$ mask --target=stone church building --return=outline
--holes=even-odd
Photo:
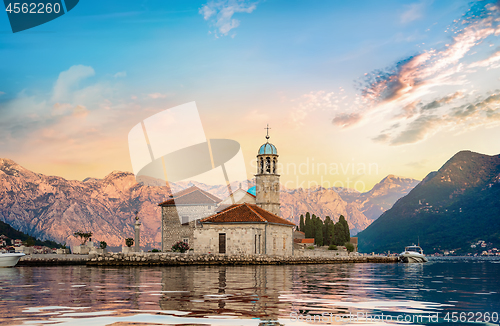
[[[187,243],[192,247],[193,241],[193,230],[200,225],[199,220],[214,214],[221,200],[215,196],[194,186],[172,195],[167,201],[159,204],[162,208],[161,230],[162,234],[162,252],[170,250],[173,245],[179,241],[183,241]]]
[[[269,142],[269,135],[267,135],[265,144],[260,147],[257,156],[258,167],[257,167],[255,195],[240,188],[227,198],[222,200],[194,186],[172,195],[170,199],[160,204],[162,208],[162,251],[169,251],[174,243],[181,241],[187,242],[192,249],[197,253],[242,254],[261,254],[287,256],[293,253],[293,236],[294,224],[280,217],[280,207],[279,194],[280,190],[279,179],[277,172],[278,156],[276,147]]]

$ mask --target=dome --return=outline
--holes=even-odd
[[[267,154],[272,154],[277,155],[277,150],[275,146],[269,143],[266,143],[262,145],[259,150],[258,155]]]

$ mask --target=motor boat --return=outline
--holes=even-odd
[[[26,255],[23,253],[0,253],[0,267],[12,267],[16,265],[20,259],[22,257]]]
[[[414,245],[410,246],[406,246],[404,251],[399,256],[399,260],[404,263],[423,263],[428,262],[428,258],[424,255],[422,248],[419,246]]]

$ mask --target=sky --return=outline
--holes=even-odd
[[[458,151],[467,150],[493,155],[500,153],[500,6],[498,2],[440,1],[240,1],[234,0],[208,1],[98,1],[86,0],[64,15],[50,22],[22,32],[12,33],[6,13],[0,15],[0,135],[0,157],[10,159],[35,172],[78,180],[89,177],[102,178],[114,170],[132,171],[127,136],[133,127],[151,115],[195,100],[207,139],[231,139],[240,142],[249,178],[256,172],[254,161],[258,148],[265,142],[266,126],[270,126],[270,140],[278,149],[281,179],[288,187],[337,186],[366,191],[389,174],[418,179],[439,168]]]

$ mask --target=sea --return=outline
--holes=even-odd
[[[0,269],[0,325],[7,325],[281,325],[433,325],[437,324],[464,325],[500,325],[500,257],[431,257],[429,262],[424,264],[369,264],[365,263],[347,264],[280,265],[145,267],[88,267],[84,266],[18,267]]]

